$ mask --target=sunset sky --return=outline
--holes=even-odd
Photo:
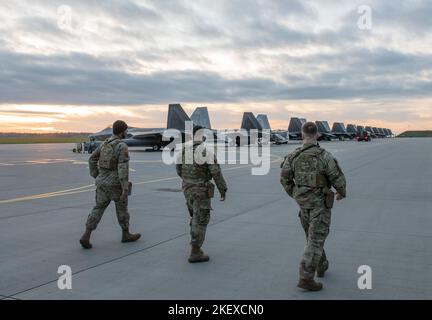
[[[139,127],[165,127],[168,103],[181,103],[189,114],[198,106],[208,106],[214,128],[239,128],[243,111],[267,114],[273,128],[286,129],[291,116],[305,117],[310,120],[324,120],[392,128],[396,133],[409,129],[432,129],[432,5],[432,1],[356,0],[293,1],[283,0],[84,0],[0,1],[0,132],[98,131],[119,118]],[[359,5],[368,4],[372,11],[372,29],[359,29]]]

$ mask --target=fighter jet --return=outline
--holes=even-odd
[[[378,128],[378,130],[381,136],[384,138],[387,136],[383,128]]]
[[[337,135],[336,137],[333,133],[332,135],[329,125],[327,121],[318,121],[314,122],[316,123],[320,137],[319,135],[319,141],[323,141],[323,140],[327,141],[331,141],[333,139],[337,139]]]
[[[366,126],[365,130],[368,132],[369,132],[370,136],[373,138],[377,138],[377,136],[372,129],[372,127],[370,126]]]
[[[289,140],[288,132],[286,130],[285,132],[281,131],[272,131],[271,128],[267,115],[263,114],[259,114],[256,118],[257,120],[260,124],[262,128],[266,130],[270,130],[270,141],[277,145],[283,144],[287,144]]]
[[[183,109],[180,104],[170,104],[169,106],[167,118],[167,128],[136,128],[132,127],[128,129],[128,135],[124,142],[131,147],[144,147],[151,148],[155,151],[157,151],[169,144],[172,141],[163,141],[163,134],[166,129],[176,129],[183,133],[185,132],[185,121],[192,121]],[[111,136],[112,132],[112,128],[107,128],[89,136],[90,139],[94,139],[97,141],[103,141]]]
[[[212,129],[211,124],[211,123],[207,107],[197,107],[191,116],[191,120],[193,121],[194,125],[200,126],[207,129]]]
[[[374,127],[372,127],[372,130],[376,137],[380,138],[384,138],[383,132],[382,134],[379,129],[380,128]]]
[[[208,109],[207,107],[197,107],[191,116],[191,120],[192,120],[195,126],[200,126],[205,129],[207,129],[213,132],[213,139],[212,143],[220,144],[224,144],[228,146],[234,145],[234,141],[227,135],[223,131],[213,130],[211,124]]]
[[[113,127],[109,126],[108,127],[96,133],[92,134],[89,135],[90,140],[95,140],[98,142],[102,142],[111,137],[112,133],[112,128]],[[147,128],[149,129],[145,129],[133,127],[129,127],[128,130],[129,136],[132,136],[133,133],[137,131],[148,130],[162,130],[157,128],[153,129]]]
[[[393,136],[393,134],[390,129],[386,128],[385,127],[384,131],[387,138],[389,138]]]
[[[365,130],[364,126],[362,126],[358,125],[360,126],[356,126],[356,131],[357,129],[356,135],[354,139],[358,141],[365,141],[370,142],[371,140],[371,136],[369,132]]]
[[[233,141],[234,141],[237,146],[266,143],[270,141],[270,136],[264,135],[262,131],[263,129],[261,125],[256,118],[252,112],[244,112],[240,128],[244,130],[234,129],[226,129],[223,134],[228,137]],[[251,130],[258,130],[257,135],[251,135]]]
[[[354,139],[357,135],[357,126],[353,124],[348,124],[346,130],[348,134],[349,134],[351,139]]]
[[[346,130],[344,123],[339,122],[335,122],[333,125],[332,130],[332,134],[336,135],[339,139],[339,140],[343,140],[345,138],[352,139],[351,136]]]
[[[259,144],[261,143],[263,138],[262,127],[252,112],[244,112],[241,125],[241,129],[246,130],[248,134],[248,144]],[[252,139],[251,132],[251,130],[258,130],[257,140]],[[236,139],[237,145],[240,145],[240,139],[237,137]],[[266,137],[265,141],[270,141],[270,137]]]
[[[388,129],[389,133],[390,138],[391,137],[394,137],[394,134],[391,129]]]
[[[289,138],[295,140],[302,140],[302,135],[301,131],[303,124],[307,122],[306,119],[302,118],[292,117],[290,120],[289,126],[288,129],[289,134]]]

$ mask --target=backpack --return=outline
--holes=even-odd
[[[113,171],[117,169],[117,161],[115,153],[115,148],[119,142],[119,140],[106,140],[103,144],[100,151],[100,155],[98,163],[98,166],[101,168]]]
[[[327,185],[326,181],[326,177],[319,171],[319,156],[325,151],[322,149],[320,149],[316,152],[310,153],[305,153],[306,150],[303,150],[296,155],[295,159],[293,159],[294,177],[295,182],[297,186],[303,186],[312,188],[323,187]]]

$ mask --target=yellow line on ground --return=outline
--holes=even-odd
[[[95,190],[94,184],[75,188],[40,194],[33,195],[10,199],[0,200],[0,205],[34,200],[41,199],[63,196],[82,193],[89,192]],[[176,176],[174,177],[170,177],[151,180],[138,182],[134,183],[134,185],[141,185],[160,182],[174,180],[179,178]],[[248,168],[256,166],[254,165],[244,165],[236,167],[226,168],[222,171],[230,171],[234,170]],[[277,155],[270,155],[278,158],[275,160],[269,162],[271,163],[280,162],[283,158]]]
[[[4,204],[20,202],[46,198],[56,197],[64,195],[87,192],[93,190],[95,186],[91,185],[87,185],[89,186],[84,186],[76,188],[47,193],[21,197],[17,198],[4,200],[0,200],[0,204]]]
[[[73,162],[76,160],[70,159],[39,159],[41,160],[36,160],[18,161],[10,163],[0,163],[0,166],[19,166],[28,165],[47,164],[55,164],[62,163]]]

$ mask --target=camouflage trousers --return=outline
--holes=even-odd
[[[184,192],[186,200],[186,204],[191,218],[190,221],[190,225],[191,245],[195,245],[199,247],[203,245],[205,238],[207,226],[210,220],[211,200],[206,193],[208,191],[196,190],[189,190]]]
[[[301,208],[299,215],[301,223],[306,235],[306,240],[307,240],[300,266],[301,276],[307,279],[313,279],[315,274],[316,269],[320,267],[325,262],[327,262],[327,258],[324,249],[324,243],[328,235],[331,221],[331,210],[324,207],[316,207],[318,208],[308,209]]]
[[[113,188],[97,187],[96,192],[96,204],[87,219],[86,228],[91,230],[95,230],[103,215],[106,209],[113,200],[115,203],[117,219],[122,230],[127,230],[129,227],[129,221],[128,204],[127,200],[122,202],[120,199],[122,192],[121,188]]]

